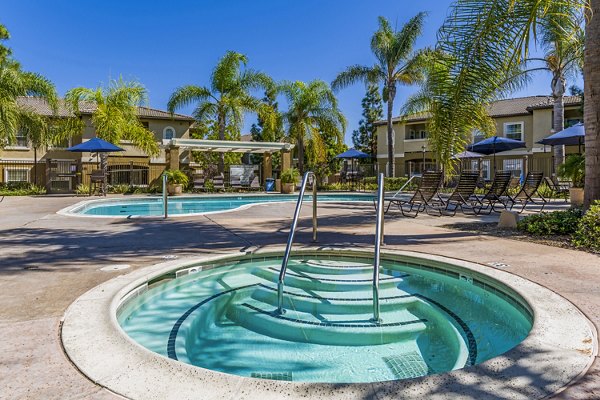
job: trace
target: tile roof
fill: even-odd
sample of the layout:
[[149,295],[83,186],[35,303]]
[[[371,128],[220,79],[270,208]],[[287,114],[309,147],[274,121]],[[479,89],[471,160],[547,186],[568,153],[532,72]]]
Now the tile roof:
[[[532,111],[538,109],[545,109],[553,107],[553,100],[552,96],[530,96],[526,97],[499,100],[492,103],[488,106],[490,117],[514,116],[531,114]],[[565,106],[572,106],[581,104],[581,97],[577,96],[564,96],[564,102]],[[425,113],[421,113],[407,118],[407,122],[413,122],[424,121],[430,117]],[[383,121],[376,121],[376,125],[382,125],[387,122]],[[392,121],[396,122],[402,119],[396,116]]]
[[[194,121],[193,117],[181,114],[176,114],[171,115],[169,112],[153,108],[140,106],[138,108],[138,114],[140,118],[154,119],[175,120]],[[54,115],[47,102],[43,99],[35,97],[19,97],[17,101],[20,105],[29,109],[41,115],[52,116]],[[56,116],[61,117],[65,117],[72,116],[64,101],[60,101],[59,104]],[[82,102],[80,105],[80,112],[83,114],[91,114],[95,109],[94,103],[88,102]]]

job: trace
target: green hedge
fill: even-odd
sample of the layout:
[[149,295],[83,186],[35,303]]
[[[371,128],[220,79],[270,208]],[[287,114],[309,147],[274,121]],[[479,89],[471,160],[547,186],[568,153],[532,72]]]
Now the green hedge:
[[38,195],[42,195],[46,193],[46,188],[25,182],[11,182],[9,183],[0,183],[0,196],[19,196]]
[[573,236],[572,240],[574,245],[578,247],[587,248],[595,251],[600,252],[600,201],[595,201],[593,205],[588,210],[579,222],[578,227]]
[[518,229],[531,234],[540,236],[563,235],[572,235],[577,229],[582,216],[582,210],[575,208],[564,211],[557,211],[546,213],[541,213],[528,216],[519,221],[517,225]]

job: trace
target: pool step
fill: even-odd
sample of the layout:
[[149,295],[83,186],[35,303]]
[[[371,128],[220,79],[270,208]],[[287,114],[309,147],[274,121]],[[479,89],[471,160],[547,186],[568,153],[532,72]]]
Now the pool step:
[[[283,298],[285,308],[313,314],[351,314],[370,313],[373,309],[373,302],[368,291],[357,293],[343,293],[336,297],[324,296],[314,293],[300,292],[296,292],[285,290]],[[395,290],[388,293],[382,292],[380,299],[380,309],[383,311],[395,309],[396,310],[414,306],[421,301],[418,297]],[[277,288],[261,285],[252,292],[252,298],[272,306],[277,307]]]
[[[307,290],[330,291],[347,291],[366,290],[372,288],[372,279],[368,278],[347,276],[343,277],[323,277],[315,275],[299,274],[289,270],[286,275],[285,282],[285,287],[295,287]],[[253,270],[253,274],[270,282],[277,282],[279,274],[278,268],[270,267],[265,268],[258,268]],[[408,275],[394,276],[387,276],[385,275],[380,278],[380,289],[395,287],[403,281]]]
[[288,265],[288,270],[292,271],[318,274],[325,275],[342,275],[365,274],[372,274],[373,268],[372,264],[354,262],[344,262],[329,260],[292,260]]
[[295,312],[288,312],[282,315],[275,314],[270,306],[255,302],[248,301],[229,308],[227,312],[227,318],[245,328],[264,335],[283,340],[329,345],[361,346],[368,345],[377,345],[394,342],[400,340],[414,340],[427,329],[427,320],[413,316],[403,319],[398,319],[397,313],[387,315],[379,326],[361,314],[359,319],[332,321],[324,315],[320,316],[324,321],[316,320],[314,316]]

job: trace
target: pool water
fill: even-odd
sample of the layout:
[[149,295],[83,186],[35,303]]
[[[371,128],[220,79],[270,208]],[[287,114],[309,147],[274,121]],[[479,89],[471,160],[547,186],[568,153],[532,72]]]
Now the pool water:
[[[298,195],[246,195],[242,196],[171,197],[168,200],[168,215],[198,214],[227,211],[254,204],[280,202],[290,202],[297,201]],[[161,216],[164,212],[163,198],[146,198],[92,201],[70,210],[74,214],[101,216]],[[373,195],[324,194],[318,196],[318,202],[342,202],[373,201]],[[312,195],[305,195],[304,201],[312,200]]]
[[525,304],[486,282],[449,270],[440,270],[393,260],[383,260],[380,279],[381,320],[379,324],[372,321],[372,259],[313,254],[291,257],[285,282],[284,314],[275,313],[277,301],[276,284],[281,261],[279,257],[243,259],[220,266],[198,265],[187,275],[153,284],[150,289],[122,305],[118,315],[119,322],[126,333],[141,345],[166,357],[207,369],[248,377],[294,381],[342,383],[373,382],[411,378],[448,371],[480,363],[511,349],[527,336],[532,326],[532,316]]

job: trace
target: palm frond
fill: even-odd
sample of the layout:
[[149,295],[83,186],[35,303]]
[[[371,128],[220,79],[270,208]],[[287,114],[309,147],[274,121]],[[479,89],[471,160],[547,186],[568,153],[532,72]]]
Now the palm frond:
[[187,106],[197,102],[206,102],[212,100],[216,100],[208,88],[192,85],[186,85],[176,89],[170,97],[167,106],[167,108],[170,113],[174,113],[179,108]]

